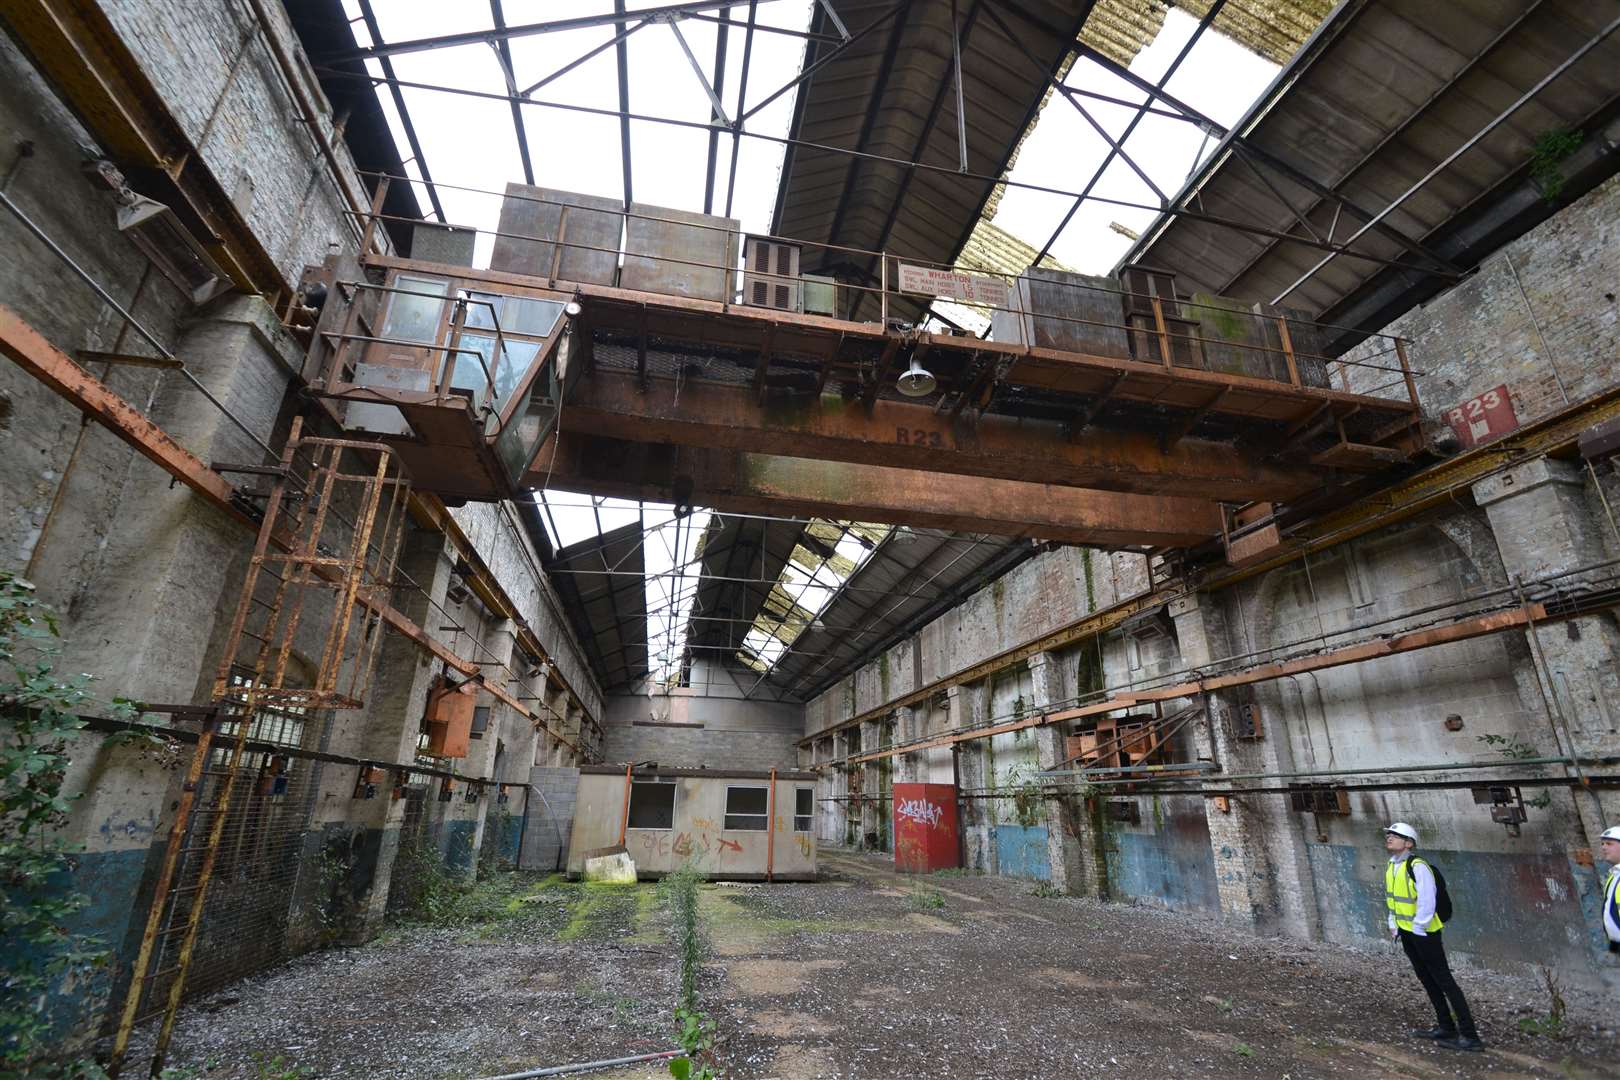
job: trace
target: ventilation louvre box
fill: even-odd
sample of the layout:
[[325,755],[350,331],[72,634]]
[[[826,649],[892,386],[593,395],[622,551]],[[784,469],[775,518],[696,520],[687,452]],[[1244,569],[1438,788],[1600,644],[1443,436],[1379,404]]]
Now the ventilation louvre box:
[[747,305],[797,312],[801,310],[800,249],[795,245],[750,237],[747,245],[744,281],[744,301]]
[[1326,785],[1290,785],[1289,796],[1290,808],[1293,812],[1345,816],[1351,812],[1346,789]]

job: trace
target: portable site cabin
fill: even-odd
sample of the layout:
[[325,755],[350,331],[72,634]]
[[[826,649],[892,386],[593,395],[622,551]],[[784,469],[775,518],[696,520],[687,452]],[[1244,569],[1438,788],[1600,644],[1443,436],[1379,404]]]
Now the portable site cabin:
[[689,863],[711,878],[738,880],[813,880],[816,876],[816,849],[814,837],[815,774],[809,772],[783,771],[771,772],[676,768],[626,770],[626,766],[582,765],[567,865],[569,877],[581,874],[586,853],[623,843],[641,877],[659,877]]

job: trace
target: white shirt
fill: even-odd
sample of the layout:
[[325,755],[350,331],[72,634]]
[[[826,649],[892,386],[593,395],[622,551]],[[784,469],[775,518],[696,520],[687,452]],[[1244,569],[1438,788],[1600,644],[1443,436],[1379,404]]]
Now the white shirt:
[[[1426,862],[1420,861],[1413,866],[1411,871],[1416,887],[1416,900],[1415,911],[1412,921],[1412,934],[1419,936],[1427,936],[1427,924],[1434,918],[1436,903],[1436,888],[1432,871]],[[1394,865],[1404,862],[1412,852],[1403,852],[1390,857],[1389,862]],[[1389,930],[1398,929],[1394,913],[1390,911],[1388,919]]]
[[1605,886],[1603,904],[1603,920],[1606,933],[1611,942],[1620,942],[1620,863],[1612,866]]

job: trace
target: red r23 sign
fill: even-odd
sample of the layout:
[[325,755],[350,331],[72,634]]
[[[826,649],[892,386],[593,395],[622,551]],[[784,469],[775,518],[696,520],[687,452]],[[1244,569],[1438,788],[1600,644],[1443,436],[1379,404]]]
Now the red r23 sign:
[[1506,384],[1504,384],[1475,397],[1445,412],[1446,420],[1456,433],[1464,450],[1515,430],[1519,425]]

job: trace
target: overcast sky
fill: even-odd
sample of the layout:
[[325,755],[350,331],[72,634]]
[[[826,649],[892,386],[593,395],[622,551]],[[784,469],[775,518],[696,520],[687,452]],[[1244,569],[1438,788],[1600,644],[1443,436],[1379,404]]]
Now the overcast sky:
[[[454,190],[449,184],[497,193],[524,174],[507,103],[409,88],[403,94],[449,221],[490,231],[498,221],[500,195]],[[553,491],[548,524],[559,547],[639,519],[649,531],[644,554],[654,669],[677,661],[696,575],[673,572],[688,559],[708,517],[701,512],[675,529],[669,506],[639,505]],[[537,185],[623,199],[619,119],[526,105],[522,111]],[[711,121],[711,101],[668,24],[650,24],[627,38],[630,112],[702,123]],[[692,211],[703,210],[708,134],[658,123],[631,122],[632,193],[637,202]],[[1227,126],[1234,125],[1278,69],[1217,33],[1203,36],[1166,88]],[[1054,96],[1022,148],[1011,179],[1073,191],[1081,188],[1109,151],[1106,143],[1074,108]],[[1111,222],[1142,232],[1153,220],[1154,212],[1087,202],[1051,247],[1058,260],[1083,272],[1106,273],[1131,243]],[[394,56],[395,74],[400,80],[505,94],[506,80],[493,47],[482,43]],[[1149,114],[1124,146],[1164,192],[1174,195],[1202,153],[1214,149],[1191,124]],[[493,27],[489,5],[481,0],[452,4],[402,0],[372,0],[382,38],[391,42]],[[783,153],[782,144],[744,137],[740,142],[732,215],[750,232],[768,232]],[[612,26],[512,38],[513,77],[519,90],[526,88],[614,36]],[[610,48],[534,93],[533,100],[617,110],[616,50]],[[1069,198],[1008,188],[994,223],[1039,249],[1073,205]],[[745,102],[757,103],[792,79],[801,67],[805,42],[787,35],[755,32]],[[1155,82],[1189,38],[1197,22],[1173,7],[1158,38],[1130,65],[1133,72]],[[612,2],[506,0],[502,8],[508,26],[612,12]],[[1096,195],[1153,205],[1157,197],[1127,165],[1116,159],[1094,191]],[[1071,85],[1134,102],[1146,96],[1082,58],[1067,77]],[[802,31],[809,23],[813,0],[760,0],[758,24]],[[687,18],[679,28],[706,73],[712,72],[718,25]],[[748,121],[747,130],[786,136],[795,97],[790,91]],[[723,106],[735,118],[743,58],[743,33],[729,35]],[[1117,139],[1134,113],[1124,106],[1086,100],[1088,111]],[[732,139],[720,137],[713,212],[725,213]],[[805,580],[788,589],[813,611],[831,594]],[[406,161],[412,156],[389,93],[378,93]],[[491,241],[485,235],[478,246],[480,262],[487,259]],[[363,22],[354,22],[357,40],[370,44]],[[357,0],[343,0],[352,19],[360,18]],[[651,0],[627,0],[629,9],[654,6]],[[745,3],[731,9],[735,21],[746,19]]]

